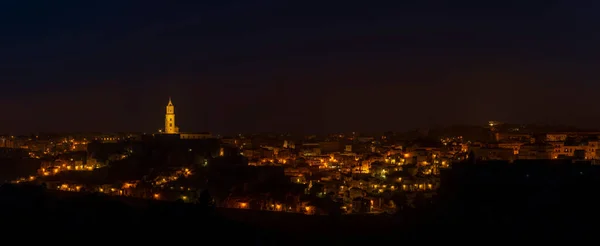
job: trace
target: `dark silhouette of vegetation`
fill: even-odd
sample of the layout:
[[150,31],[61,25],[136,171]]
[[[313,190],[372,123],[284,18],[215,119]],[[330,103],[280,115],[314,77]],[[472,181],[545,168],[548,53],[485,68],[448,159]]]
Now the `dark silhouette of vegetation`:
[[396,193],[392,196],[391,200],[393,201],[397,208],[398,212],[400,212],[400,213],[406,208],[408,200],[405,193]]
[[214,200],[210,194],[209,190],[207,189],[206,189],[202,191],[198,199],[198,205],[199,205],[206,208],[211,208],[215,206]]
[[476,156],[473,150],[472,149],[469,153],[467,158],[470,163],[475,163],[476,161]]

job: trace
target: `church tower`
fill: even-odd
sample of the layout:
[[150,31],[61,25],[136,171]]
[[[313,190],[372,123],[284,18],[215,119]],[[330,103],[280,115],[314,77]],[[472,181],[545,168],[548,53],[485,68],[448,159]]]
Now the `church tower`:
[[166,107],[165,124],[164,133],[169,134],[177,134],[178,132],[178,127],[176,127],[175,123],[175,119],[174,106],[171,100],[169,97],[169,101],[167,106]]

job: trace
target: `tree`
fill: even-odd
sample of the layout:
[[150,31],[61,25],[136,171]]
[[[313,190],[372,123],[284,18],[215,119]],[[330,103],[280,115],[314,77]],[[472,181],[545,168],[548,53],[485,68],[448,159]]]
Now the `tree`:
[[417,193],[416,194],[413,203],[417,209],[418,208],[421,209],[428,205],[428,201],[429,202],[425,197],[423,193],[419,192]]
[[403,193],[396,193],[392,196],[391,200],[393,201],[397,208],[397,210],[404,210],[406,207],[408,200],[405,193],[401,192]]
[[214,201],[208,190],[209,189],[206,189],[202,191],[198,199],[198,203],[200,206],[207,207],[213,207],[214,205]]
[[468,155],[468,159],[469,163],[474,164],[476,163],[476,156],[473,150],[471,150]]
[[327,198],[326,209],[327,213],[331,216],[334,217],[338,217],[342,215],[342,203],[328,199]]

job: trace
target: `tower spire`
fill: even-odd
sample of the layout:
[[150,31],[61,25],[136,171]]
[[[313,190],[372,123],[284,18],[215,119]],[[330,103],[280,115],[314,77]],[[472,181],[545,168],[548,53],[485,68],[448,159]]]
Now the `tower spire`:
[[165,125],[165,133],[170,134],[174,134],[178,133],[178,129],[176,125],[175,124],[175,118],[174,105],[172,104],[171,97],[169,97],[169,102],[167,106],[166,105]]

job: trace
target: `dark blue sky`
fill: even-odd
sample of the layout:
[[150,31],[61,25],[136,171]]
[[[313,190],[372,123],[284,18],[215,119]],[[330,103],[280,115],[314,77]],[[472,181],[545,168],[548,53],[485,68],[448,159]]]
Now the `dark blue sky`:
[[600,126],[598,61],[600,38],[598,33],[600,4],[590,1],[461,1],[423,0],[392,4],[388,1],[217,1],[193,4],[176,4],[171,1],[6,1],[0,1],[0,65],[1,101],[6,107],[0,125],[0,132],[73,131],[152,131],[162,127],[164,108],[170,95],[175,103],[178,124],[183,131],[246,132],[255,131],[300,131],[304,132],[405,130],[410,128],[459,123],[481,124],[489,120],[576,124],[589,127]]

